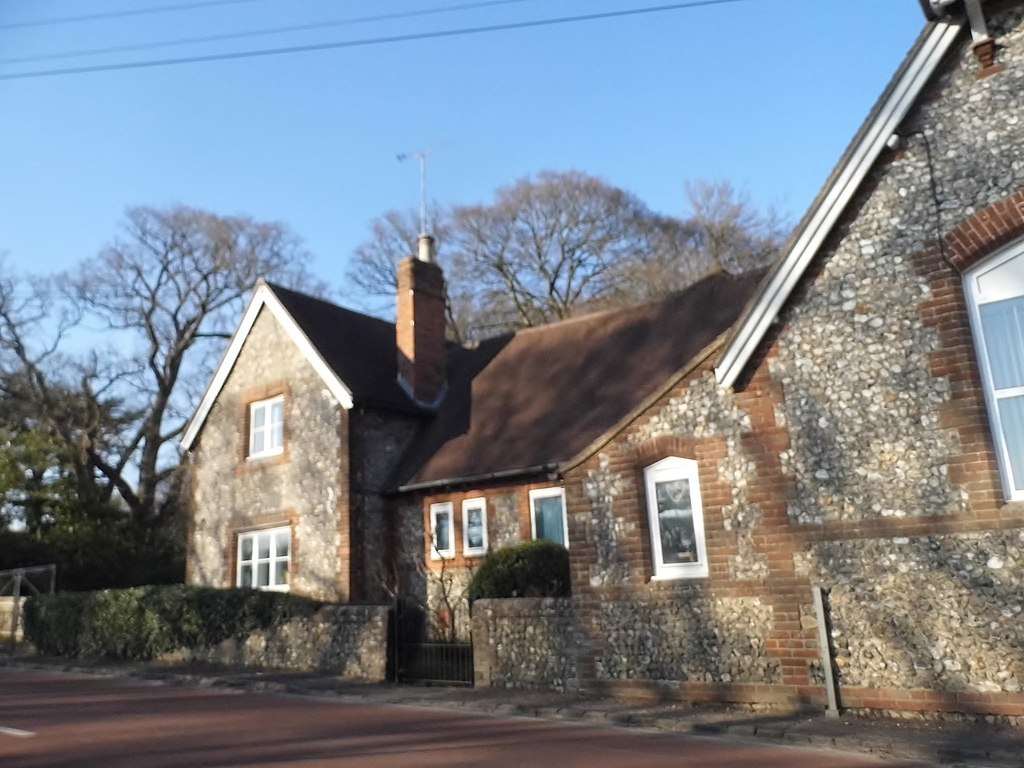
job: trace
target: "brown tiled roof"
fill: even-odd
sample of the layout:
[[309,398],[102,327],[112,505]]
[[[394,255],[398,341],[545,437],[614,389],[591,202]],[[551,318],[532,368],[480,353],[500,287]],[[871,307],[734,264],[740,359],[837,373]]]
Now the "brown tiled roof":
[[596,313],[487,341],[474,350],[454,350],[449,361],[449,392],[436,418],[427,425],[395,476],[395,487],[412,487],[534,470],[570,460],[621,421],[732,325],[753,293],[762,273],[738,278],[719,272],[666,299],[632,308]]
[[325,361],[351,391],[356,402],[400,411],[419,412],[423,411],[406,394],[397,381],[397,360],[395,327],[392,323],[339,307],[328,302],[273,284],[267,284]]

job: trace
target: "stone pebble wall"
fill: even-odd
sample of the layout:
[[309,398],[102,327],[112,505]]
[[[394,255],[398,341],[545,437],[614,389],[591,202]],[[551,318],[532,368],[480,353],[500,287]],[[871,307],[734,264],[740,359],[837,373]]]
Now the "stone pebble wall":
[[758,470],[757,459],[745,451],[742,437],[752,431],[750,415],[738,405],[732,393],[719,387],[712,372],[707,372],[693,381],[682,393],[674,397],[628,438],[628,445],[635,448],[659,437],[670,436],[701,440],[720,438],[725,440],[726,456],[719,464],[719,479],[730,489],[731,499],[721,510],[723,528],[736,536],[737,554],[731,558],[729,565],[731,578],[764,581],[768,575],[768,560],[753,542],[763,518],[763,511],[760,505],[751,502],[748,491],[749,479],[755,476]]
[[358,600],[365,602],[382,602],[390,598],[388,589],[391,578],[386,565],[376,553],[385,551],[389,537],[387,503],[382,493],[389,481],[394,468],[422,423],[420,419],[388,412],[368,411],[359,409],[351,413],[349,437],[351,463],[349,468],[350,508],[358,512],[353,519],[353,542],[358,552],[371,554],[359,557],[361,565],[358,571],[359,589]]
[[811,545],[797,559],[797,570],[830,589],[833,638],[842,685],[856,686],[1013,693],[1024,691],[1024,637],[1019,629],[1024,618],[1024,529],[1002,531],[819,543]]
[[564,690],[578,688],[576,655],[579,644],[571,600],[567,598],[518,598],[520,599],[478,600],[473,604],[472,619],[476,685],[512,688],[541,688]]
[[[297,521],[293,529],[293,559],[298,566],[293,573],[292,592],[322,600],[347,599],[347,595],[338,593],[338,505],[346,502],[346,491],[339,486],[339,420],[345,413],[326,390],[323,383],[268,310],[262,310],[202,431],[194,468],[193,526],[188,550],[190,583],[221,587],[234,585],[235,576],[231,567],[236,530]],[[266,397],[279,392],[285,384],[286,455],[247,463],[246,409],[260,387],[268,388]]]
[[766,654],[766,640],[772,626],[772,607],[755,598],[704,598],[700,587],[681,588],[662,598],[604,602],[597,613],[594,637],[604,638],[596,662],[597,677],[604,680],[704,682],[709,683],[778,683],[781,678],[779,663]]
[[388,637],[388,607],[337,605],[324,607],[314,616],[290,621],[274,631],[255,633],[243,641],[229,639],[215,647],[206,649],[187,649],[175,655],[174,661],[186,660],[255,668],[327,672],[348,680],[382,682],[386,680]]
[[913,258],[966,218],[1024,187],[1024,15],[1019,8],[990,15],[990,30],[1000,44],[997,58],[1006,70],[978,80],[978,65],[967,44],[961,46],[958,65],[939,77],[926,101],[899,127],[900,147],[883,156],[880,169],[852,209],[857,216],[834,236],[829,257],[780,318],[784,322],[771,372],[786,392],[783,413],[793,443],[781,458],[797,489],[789,510],[791,521],[800,524],[959,514],[969,509],[969,498],[950,476],[949,465],[958,448],[956,433],[943,424],[943,408],[954,396],[948,379],[932,374],[933,355],[941,346],[937,330],[923,319],[920,306],[933,295],[928,278],[918,272]]

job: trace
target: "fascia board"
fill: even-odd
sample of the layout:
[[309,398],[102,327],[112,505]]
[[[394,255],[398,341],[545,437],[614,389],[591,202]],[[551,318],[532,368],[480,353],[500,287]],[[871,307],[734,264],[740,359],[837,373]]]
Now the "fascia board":
[[716,369],[716,376],[721,387],[732,387],[741,374],[750,358],[819,249],[880,155],[888,140],[912,107],[923,89],[962,30],[962,22],[939,22],[934,25],[900,79],[892,87],[886,99],[856,145],[851,150],[829,186],[819,198],[814,210],[782,259],[779,269],[771,273],[765,288],[752,306],[743,323],[724,350]]
[[353,405],[352,393],[328,366],[266,283],[261,282],[257,287],[229,344],[222,357],[193,417],[182,436],[180,446],[183,451],[190,450],[235,364],[243,346],[261,310],[266,306],[324,382],[334,398],[344,408],[351,409]]

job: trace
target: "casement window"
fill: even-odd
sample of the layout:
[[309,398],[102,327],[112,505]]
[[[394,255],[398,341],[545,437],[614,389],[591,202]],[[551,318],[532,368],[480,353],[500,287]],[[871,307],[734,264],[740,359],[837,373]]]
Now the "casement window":
[[963,280],[995,448],[997,453],[1004,494],[1008,500],[1024,500],[1024,239],[965,272]]
[[482,498],[465,499],[462,503],[463,551],[464,556],[477,556],[486,554],[488,548],[486,500]]
[[697,461],[675,457],[668,457],[646,468],[644,474],[650,529],[651,545],[655,579],[699,578],[708,576],[708,569]]
[[237,571],[236,586],[278,591],[287,591],[289,587],[289,572],[291,560],[291,530],[289,526],[244,533],[238,536],[237,547]]
[[452,558],[455,554],[454,545],[454,523],[453,506],[451,502],[433,503],[430,508],[431,530],[431,558],[436,560]]
[[255,402],[250,405],[249,414],[249,446],[248,457],[257,458],[277,455],[283,452],[284,444],[284,396],[279,396]]
[[531,512],[532,539],[546,539],[568,547],[567,524],[564,489],[560,487],[531,490],[529,496]]

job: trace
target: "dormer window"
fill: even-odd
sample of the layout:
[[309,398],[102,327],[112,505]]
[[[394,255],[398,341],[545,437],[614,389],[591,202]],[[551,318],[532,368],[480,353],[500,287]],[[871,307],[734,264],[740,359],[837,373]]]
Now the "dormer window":
[[278,396],[255,402],[250,405],[249,418],[249,458],[259,458],[278,455],[283,452],[284,444],[284,396]]

